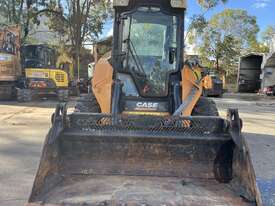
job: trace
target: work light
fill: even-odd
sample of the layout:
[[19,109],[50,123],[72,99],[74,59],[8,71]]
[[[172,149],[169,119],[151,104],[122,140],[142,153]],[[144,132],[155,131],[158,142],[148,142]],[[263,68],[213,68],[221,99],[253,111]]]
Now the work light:
[[186,8],[187,4],[186,0],[171,0],[171,7],[176,8]]
[[129,2],[129,0],[113,0],[113,6],[128,6]]

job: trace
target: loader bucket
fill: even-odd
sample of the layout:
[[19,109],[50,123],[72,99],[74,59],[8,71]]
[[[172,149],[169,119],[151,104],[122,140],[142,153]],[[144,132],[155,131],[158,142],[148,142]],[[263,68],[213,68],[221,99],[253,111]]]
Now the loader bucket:
[[254,173],[247,148],[240,131],[241,123],[236,110],[228,110],[228,120],[217,117],[150,117],[129,115],[115,116],[104,114],[78,113],[67,115],[66,105],[59,105],[53,117],[53,125],[47,136],[40,164],[29,200],[29,205],[62,205],[66,206],[123,205],[184,205],[188,206],[223,205],[231,206],[254,205],[260,204],[260,198],[258,194]]

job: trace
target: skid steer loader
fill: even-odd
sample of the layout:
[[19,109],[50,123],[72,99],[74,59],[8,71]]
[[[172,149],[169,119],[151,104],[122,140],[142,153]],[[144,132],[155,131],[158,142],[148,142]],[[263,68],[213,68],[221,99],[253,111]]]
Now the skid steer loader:
[[[40,165],[34,183],[28,206],[51,206],[55,205],[70,206],[106,206],[110,205],[147,206],[194,206],[248,206],[264,204],[262,193],[258,188],[247,145],[241,134],[242,123],[237,110],[229,109],[227,119],[219,118],[215,103],[201,96],[203,73],[196,63],[183,62],[183,29],[185,5],[185,0],[122,0],[114,2],[115,15],[114,26],[114,37],[112,55],[103,56],[95,66],[92,82],[92,91],[77,102],[76,111],[69,115],[65,104],[59,104],[52,118],[53,125],[47,136],[43,150]],[[271,191],[265,190],[266,194]]]

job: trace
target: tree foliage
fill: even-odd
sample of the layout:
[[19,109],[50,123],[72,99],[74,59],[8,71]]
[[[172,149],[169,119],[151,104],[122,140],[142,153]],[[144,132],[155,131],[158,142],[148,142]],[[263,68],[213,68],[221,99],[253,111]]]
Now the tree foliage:
[[244,10],[236,9],[227,9],[222,12],[218,14],[215,15],[210,19],[209,24],[210,27],[215,29],[215,31],[221,34],[221,38],[222,38],[229,35],[235,37],[238,42],[238,47],[239,45],[242,49],[249,48],[251,42],[255,41],[256,39],[256,35],[259,31],[259,28],[257,24],[256,18],[257,17],[248,15],[248,13]]
[[229,0],[197,0],[197,1],[202,8],[207,10],[208,9],[216,7],[220,2],[225,3]]
[[275,25],[271,25],[273,26],[268,26],[266,29],[261,35],[262,40],[265,44],[270,45],[272,40],[273,37],[274,39],[275,31]]
[[57,5],[54,1],[51,5],[47,6],[49,10],[53,10],[55,7],[57,12],[49,12],[48,16],[50,20],[49,23],[49,28],[59,34],[63,41],[71,45],[74,51],[72,55],[75,57],[76,65],[79,69],[79,63],[80,53],[84,43],[88,42],[92,42],[102,31],[105,20],[109,17],[111,4],[110,0],[100,0],[102,1],[94,0],[61,0]]
[[202,30],[207,26],[207,22],[205,18],[205,14],[211,9],[215,7],[220,3],[227,3],[228,0],[197,0],[197,2],[201,7],[203,10],[203,12],[198,14],[194,14],[191,18],[191,23],[190,23],[185,36],[185,40],[188,38],[192,38],[192,35],[188,35],[191,34],[189,33],[195,30],[200,33],[204,31]]
[[39,19],[39,15],[47,15],[50,19],[49,25],[52,30],[63,36],[68,37],[72,45],[77,47],[79,49],[84,41],[88,39],[92,39],[100,33],[102,29],[104,21],[107,17],[111,2],[108,0],[98,1],[100,0],[4,0],[0,0],[0,13],[1,21],[0,23],[8,25],[13,25],[17,24],[22,27],[23,35],[23,41],[27,38],[32,27],[40,24]]
[[214,66],[218,71],[225,72],[229,75],[235,75],[237,71],[236,68],[237,68],[238,58],[241,54],[249,50],[257,49],[261,48],[257,40],[257,33],[259,32],[259,28],[256,21],[256,17],[248,15],[247,11],[236,9],[227,9],[222,12],[215,15],[207,21],[200,20],[201,24],[197,24],[194,28],[195,31],[193,36],[190,39],[198,45],[199,45],[199,49],[200,55],[204,57],[204,62],[205,64]]
[[1,0],[0,3],[0,14],[2,22],[0,23],[7,25],[20,25],[22,29],[22,42],[24,43],[28,37],[29,33],[29,32],[34,25],[40,25],[39,18],[38,18],[40,13],[44,11],[47,6],[51,1],[52,0],[35,0],[37,1],[29,0]]

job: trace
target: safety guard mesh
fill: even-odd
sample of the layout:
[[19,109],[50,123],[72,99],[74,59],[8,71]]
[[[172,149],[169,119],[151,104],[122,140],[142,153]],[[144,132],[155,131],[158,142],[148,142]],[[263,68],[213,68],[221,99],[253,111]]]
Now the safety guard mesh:
[[146,133],[152,135],[179,135],[188,134],[194,136],[208,136],[219,135],[227,133],[227,121],[219,117],[165,117],[151,116],[129,115],[120,115],[115,117],[111,115],[105,114],[74,113],[70,115],[69,120],[68,128],[73,129],[89,132],[98,131],[113,132],[142,133]]

